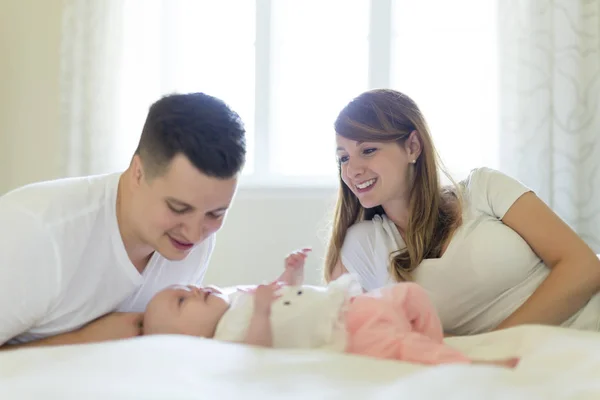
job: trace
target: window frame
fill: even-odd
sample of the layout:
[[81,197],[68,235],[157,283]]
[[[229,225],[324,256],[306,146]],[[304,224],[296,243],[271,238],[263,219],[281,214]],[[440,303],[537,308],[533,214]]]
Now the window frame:
[[[337,177],[329,177],[308,175],[302,176],[276,176],[269,168],[271,148],[271,135],[275,134],[271,126],[271,71],[273,63],[272,54],[272,14],[273,0],[255,0],[256,8],[255,21],[256,25],[255,52],[255,88],[269,88],[265,90],[255,90],[255,102],[253,134],[253,140],[252,173],[242,174],[240,181],[240,186],[250,188],[306,188],[329,189],[338,185]],[[368,52],[369,56],[368,65],[368,87],[389,87],[391,80],[393,0],[369,0]],[[334,153],[332,148],[332,158]]]

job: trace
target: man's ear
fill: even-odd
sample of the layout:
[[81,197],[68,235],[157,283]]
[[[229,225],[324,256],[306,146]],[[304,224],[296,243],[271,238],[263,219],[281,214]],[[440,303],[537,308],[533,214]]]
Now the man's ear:
[[422,150],[422,146],[420,136],[417,130],[413,130],[409,135],[408,139],[405,142],[404,146],[407,153],[409,157],[409,162],[416,161],[420,155]]
[[143,163],[140,156],[137,154],[135,154],[132,160],[132,171],[133,181],[137,187],[138,186],[142,184],[141,183],[144,178],[144,172]]

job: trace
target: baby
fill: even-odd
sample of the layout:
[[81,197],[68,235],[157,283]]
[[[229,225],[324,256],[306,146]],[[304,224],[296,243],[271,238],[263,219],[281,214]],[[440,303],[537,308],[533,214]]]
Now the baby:
[[512,368],[518,364],[518,358],[488,361],[471,360],[457,350],[444,343],[441,323],[424,290],[415,283],[399,283],[365,294],[352,275],[347,274],[324,287],[302,285],[304,262],[310,249],[302,249],[289,255],[286,259],[284,272],[277,280],[269,284],[237,289],[228,295],[214,287],[170,287],[156,294],[148,305],[144,317],[144,334],[183,334],[260,346],[282,348],[318,348],[380,358],[394,359],[421,364],[464,363],[490,364]]

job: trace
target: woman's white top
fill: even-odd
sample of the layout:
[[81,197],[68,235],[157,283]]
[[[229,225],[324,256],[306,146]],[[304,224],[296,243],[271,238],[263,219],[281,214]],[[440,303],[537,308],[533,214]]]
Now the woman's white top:
[[[501,221],[507,211],[518,198],[530,190],[520,182],[498,171],[487,168],[474,169],[467,179],[461,183],[464,195],[463,223],[456,231],[441,258],[424,260],[413,273],[414,280],[428,292],[438,312],[445,331],[460,335],[474,334],[490,331],[522,305],[548,275],[550,270],[520,235]],[[348,271],[357,275],[363,288],[368,291],[381,287],[394,281],[388,270],[392,253],[405,248],[405,244],[395,224],[384,215],[353,225],[348,231],[341,252],[342,263]],[[596,294],[582,309],[562,325],[579,329],[600,330],[600,295]]]

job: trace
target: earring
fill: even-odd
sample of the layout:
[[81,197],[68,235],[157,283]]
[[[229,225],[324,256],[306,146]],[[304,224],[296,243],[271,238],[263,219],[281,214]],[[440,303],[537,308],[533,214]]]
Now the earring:
[[413,164],[417,163],[416,162],[416,159],[414,159],[410,162]]

